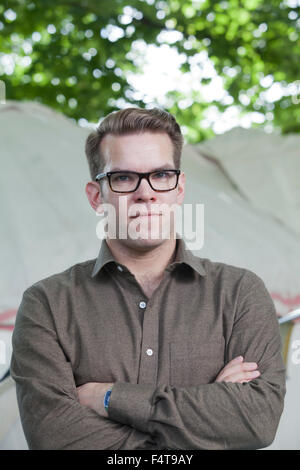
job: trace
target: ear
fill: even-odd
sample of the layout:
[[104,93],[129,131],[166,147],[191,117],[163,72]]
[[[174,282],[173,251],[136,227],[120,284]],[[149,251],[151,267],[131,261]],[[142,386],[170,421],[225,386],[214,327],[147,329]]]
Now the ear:
[[103,208],[102,203],[103,205],[102,195],[101,195],[99,183],[98,183],[94,181],[91,181],[86,184],[85,191],[90,204],[93,209],[99,214],[103,213]]
[[185,193],[185,173],[183,172],[181,172],[179,176],[178,184],[177,189],[177,202],[180,206],[183,202]]

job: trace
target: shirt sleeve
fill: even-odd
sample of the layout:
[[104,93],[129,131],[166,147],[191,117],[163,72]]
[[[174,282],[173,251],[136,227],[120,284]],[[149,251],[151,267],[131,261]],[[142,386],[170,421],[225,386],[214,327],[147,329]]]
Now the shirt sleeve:
[[33,286],[25,291],[18,311],[12,339],[13,351],[11,362],[11,374],[16,383],[17,397],[21,420],[25,436],[30,449],[73,449],[77,450],[120,449],[138,449],[146,445],[149,436],[124,424],[115,422],[101,416],[93,410],[80,404],[78,398],[72,367],[59,343],[51,313],[40,293]]
[[262,280],[251,271],[245,270],[236,299],[235,319],[231,335],[226,348],[226,363],[241,354],[246,362],[257,362],[261,376],[247,383],[217,382],[188,387],[174,387],[169,385],[151,386],[119,382],[115,383],[111,396],[108,412],[111,419],[124,423],[154,436],[158,443],[158,448],[169,449],[257,449],[269,446],[274,439],[283,409],[285,391],[285,368],[282,356],[282,349],[280,334],[274,304]]

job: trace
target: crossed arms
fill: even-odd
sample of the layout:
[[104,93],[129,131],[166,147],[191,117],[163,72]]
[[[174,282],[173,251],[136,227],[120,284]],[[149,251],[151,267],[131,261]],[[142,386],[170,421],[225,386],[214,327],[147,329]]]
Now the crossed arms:
[[[215,382],[247,383],[256,378],[260,375],[257,364],[253,362],[245,362],[243,356],[238,356],[229,362],[221,371],[216,378]],[[108,413],[104,406],[104,398],[106,391],[110,389],[115,383],[108,383],[90,382],[77,387],[78,400],[80,404],[88,407],[96,411],[101,416],[109,419]]]
[[[89,383],[76,388],[72,369],[59,343],[51,313],[46,308],[37,289],[31,288],[25,292],[18,314],[13,335],[13,354],[11,364],[11,372],[17,387],[17,396],[24,432],[30,449],[141,449],[145,448],[162,449],[253,449],[267,446],[273,441],[282,411],[285,392],[285,370],[281,353],[281,343],[274,306],[261,281],[257,279],[248,289],[248,294],[241,303],[239,314],[227,346],[227,356],[229,361],[213,383],[189,387],[155,386],[115,381],[107,414],[103,406],[103,394],[111,384]],[[233,360],[242,355],[244,360],[240,362]],[[260,369],[256,377],[249,375]]]

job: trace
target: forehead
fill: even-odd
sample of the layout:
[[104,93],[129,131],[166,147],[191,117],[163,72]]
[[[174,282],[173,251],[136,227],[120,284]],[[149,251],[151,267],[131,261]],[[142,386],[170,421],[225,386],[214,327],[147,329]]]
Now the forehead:
[[106,162],[105,167],[105,171],[117,169],[130,169],[136,171],[149,171],[155,168],[165,165],[169,167],[174,167],[173,154],[174,151],[173,144],[168,134],[164,133],[144,132],[142,133],[117,136],[109,134],[104,137],[101,143],[101,150]]

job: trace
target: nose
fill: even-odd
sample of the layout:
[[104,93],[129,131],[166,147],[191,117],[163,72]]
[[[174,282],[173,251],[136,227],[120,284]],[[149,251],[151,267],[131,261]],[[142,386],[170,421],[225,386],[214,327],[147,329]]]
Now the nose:
[[135,192],[133,193],[135,201],[145,201],[150,200],[155,201],[157,198],[156,192],[152,189],[149,183],[146,178],[142,178],[140,182],[139,186]]

